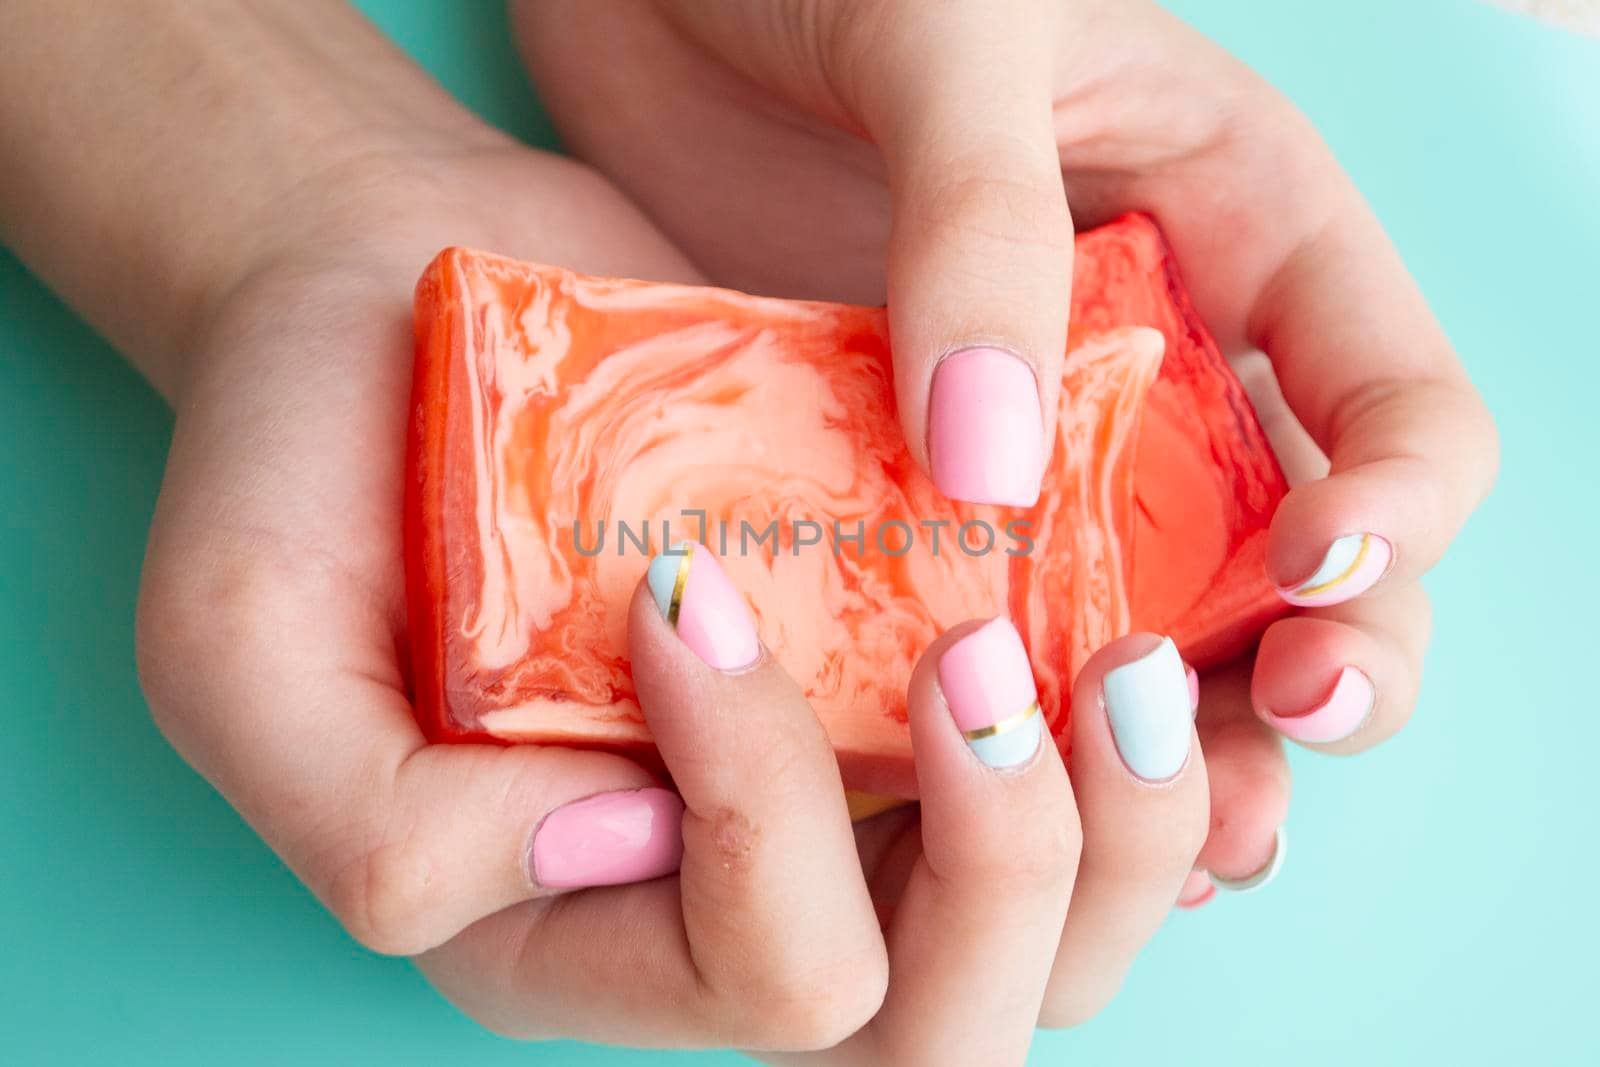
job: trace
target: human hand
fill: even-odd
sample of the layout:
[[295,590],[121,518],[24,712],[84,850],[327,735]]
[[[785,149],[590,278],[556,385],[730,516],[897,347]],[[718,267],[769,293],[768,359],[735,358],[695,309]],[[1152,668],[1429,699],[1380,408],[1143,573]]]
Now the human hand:
[[[1414,705],[1430,618],[1418,581],[1490,486],[1496,462],[1495,429],[1436,322],[1372,214],[1304,117],[1237,61],[1152,3],[1095,0],[920,5],[897,0],[703,4],[648,0],[583,5],[529,2],[515,6],[518,39],[567,145],[618,182],[716,282],[758,293],[889,305],[899,407],[911,451],[950,495],[972,499],[1027,498],[1014,473],[1035,469],[1024,427],[1037,400],[1047,441],[1068,309],[1072,228],[1138,209],[1155,215],[1171,240],[1198,308],[1227,350],[1263,349],[1272,362],[1245,373],[1295,488],[1280,507],[1269,540],[1268,574],[1303,611],[1269,628],[1252,663],[1205,679],[1201,721],[1212,782],[1213,830],[1199,863],[1235,883],[1274,866],[1289,779],[1275,731],[1328,752],[1358,752],[1397,731]],[[937,370],[948,355],[975,344],[1006,350],[1034,373],[987,377],[1019,383],[1005,419],[990,422],[941,399]]]
[[[414,128],[398,143],[365,127],[346,136],[333,156],[301,158],[295,183],[271,203],[271,233],[210,251],[211,285],[194,284],[192,345],[177,359],[146,351],[141,358],[178,413],[143,579],[137,640],[141,675],[155,720],[180,752],[213,783],[361,943],[382,953],[423,954],[435,970],[474,947],[472,983],[450,985],[463,1001],[508,989],[551,997],[592,989],[566,1010],[517,1020],[550,1033],[661,1043],[818,1043],[853,1031],[882,998],[882,940],[865,891],[830,751],[820,785],[816,761],[776,780],[820,799],[765,829],[765,845],[802,866],[731,882],[760,897],[733,910],[734,890],[676,908],[678,879],[649,881],[678,869],[680,802],[645,771],[621,757],[553,748],[426,745],[406,698],[401,503],[413,340],[410,297],[418,272],[441,247],[460,242],[598,273],[696,281],[690,266],[608,185],[582,166],[520,147],[454,111],[430,124],[413,101]],[[457,935],[497,913],[523,934],[490,947]],[[799,977],[837,976],[824,999],[777,1003]],[[154,305],[125,335],[171,336]],[[580,887],[633,881],[632,893],[571,894]],[[818,884],[819,877],[844,864],[851,876]],[[746,745],[771,743],[773,734],[750,730]],[[728,786],[759,794],[748,773]],[[405,77],[383,95],[404,99]],[[611,848],[583,847],[611,832]],[[686,788],[703,782],[680,768]]]
[[[670,760],[688,797],[815,797],[776,820],[768,809],[742,809],[770,857],[679,901],[678,868],[682,801],[625,758],[558,748],[426,745],[406,696],[401,535],[402,456],[411,380],[410,294],[418,269],[442,246],[460,241],[597,272],[694,280],[690,268],[606,184],[578,165],[491,138],[429,158],[370,156],[304,186],[272,255],[216,301],[198,344],[168,383],[179,412],[141,592],[138,657],[154,718],[181,753],[218,788],[362,945],[384,953],[419,955],[452,996],[502,1031],[650,1044],[816,1045],[843,1038],[872,1013],[883,990],[883,943],[863,884],[832,754],[791,764],[771,758],[805,741],[747,715],[740,733],[698,777],[690,758]],[[687,871],[721,875],[720,855],[690,848]],[[518,1007],[505,1018],[483,1006],[513,998]],[[579,888],[639,881],[618,891],[573,894]],[[826,979],[823,996],[800,984]]]
[[[736,862],[719,884],[715,834],[710,871],[690,841],[691,900],[679,901],[680,879],[647,880],[678,865],[678,803],[637,766],[615,757],[555,749],[424,746],[405,699],[399,517],[411,340],[408,297],[417,268],[446,243],[471,243],[591,271],[693,281],[693,271],[607,185],[582,168],[518,147],[466,116],[343,4],[191,5],[171,0],[86,21],[33,0],[5,7],[0,86],[0,121],[1,228],[4,238],[139,366],[176,406],[176,428],[141,591],[138,659],[159,725],[363,943],[386,952],[422,952],[431,974],[486,1015],[498,997],[514,1005],[508,1028],[663,1043],[815,1046],[856,1031],[882,1000],[885,950],[861,877],[832,762],[811,721],[810,758],[783,762],[806,739],[792,729],[763,758],[764,730],[738,735],[720,763],[675,759],[679,780],[695,804],[730,795],[766,844],[760,879]],[[776,814],[758,806],[766,787],[808,800]],[[1194,845],[1170,836],[1166,854],[1177,871]],[[1044,872],[1060,854],[1043,847],[1021,855]],[[512,936],[495,943],[476,933],[497,924]],[[1060,911],[1064,894],[1039,894],[1036,904]],[[117,85],[117,107],[107,108],[103,85]],[[628,889],[568,890],[635,881]]]
[[[835,1061],[928,1063],[957,1037],[926,1025],[925,1014],[968,990],[1018,995],[995,1009],[1001,1039],[985,1032],[982,1062],[1019,1058],[1036,1020],[1075,1021],[1099,1005],[1174,897],[1204,832],[1204,768],[1192,747],[1187,702],[1164,718],[1167,765],[1153,787],[1124,770],[1088,683],[1078,722],[1076,805],[1050,746],[1018,784],[993,786],[1001,800],[977,792],[986,772],[967,756],[945,807],[919,828],[903,813],[851,830],[831,749],[796,687],[772,664],[723,677],[674,636],[643,592],[633,608],[631,658],[646,715],[689,814],[679,846],[678,805],[644,771],[619,757],[557,749],[424,745],[405,698],[398,514],[403,433],[409,377],[408,280],[424,250],[454,238],[614,273],[684,276],[688,270],[593,178],[561,161],[504,145],[445,160],[426,182],[342,174],[337,187],[371,192],[305,219],[305,232],[220,302],[174,389],[180,414],[151,548],[141,615],[141,661],[153,710],[169,737],[234,803],[361,942],[381,951],[412,954],[449,997],[495,1030],[523,1037],[569,1036],[648,1045],[740,1045],[764,1050],[830,1047],[851,1037]],[[967,930],[950,914],[954,901],[981,911],[983,892],[1005,896],[1003,931]],[[887,986],[887,961],[897,957],[922,979]],[[914,707],[931,707],[934,691],[925,667]],[[333,188],[317,188],[306,204],[340,204]],[[740,667],[739,642],[723,642],[724,666]],[[981,820],[960,812],[960,800],[985,804]],[[894,909],[887,945],[877,916]],[[525,223],[507,204],[534,203]]]
[[[154,717],[177,748],[222,792],[362,943],[391,954],[435,950],[481,918],[533,898],[584,946],[523,974],[521,944],[502,943],[475,979],[561,989],[607,978],[609,992],[542,1024],[566,1032],[715,1037],[707,1022],[746,994],[718,979],[742,964],[777,982],[838,971],[842,953],[861,984],[837,983],[842,1013],[853,991],[881,995],[881,937],[858,879],[813,886],[802,870],[734,924],[717,912],[686,940],[692,907],[675,921],[639,931],[603,902],[565,909],[555,898],[578,887],[647,879],[677,870],[681,801],[623,758],[558,749],[426,745],[406,699],[401,501],[413,340],[410,297],[419,271],[443,246],[460,242],[604,273],[696,281],[690,267],[610,186],[584,167],[518,146],[463,112],[349,7],[317,0],[192,4],[177,0],[100,7],[90,19],[47,0],[19,0],[0,7],[0,92],[0,234],[125,352],[174,403],[177,421],[141,586],[138,663]],[[816,806],[784,824],[818,871],[857,861],[835,775]],[[664,945],[690,983],[647,1003],[667,986],[614,966],[644,944]],[[756,1020],[772,1028],[840,1025],[826,1009],[809,1003]],[[809,835],[809,810],[841,816]],[[793,969],[762,966],[769,945]]]
[[628,761],[570,751],[426,746],[407,702],[403,658],[405,615],[400,522],[405,431],[411,382],[411,292],[419,269],[446,243],[468,242],[609,272],[694,280],[692,270],[607,184],[582,167],[477,130],[461,145],[440,145],[434,155],[367,153],[300,186],[269,256],[229,274],[244,277],[209,306],[195,345],[164,385],[178,414],[142,583],[139,626],[140,672],[156,721],[185,757],[213,782],[362,942],[383,952],[412,953],[436,946],[479,917],[548,888],[533,886],[525,862],[529,836],[546,812],[588,794],[654,785],[654,778]]
[[[1037,1021],[1062,1025],[1091,1015],[1116,988],[1127,963],[1168,911],[1206,830],[1206,782],[1184,667],[1171,643],[1147,634],[1125,637],[1092,658],[1073,695],[1073,780],[1042,727],[1030,666],[1016,630],[1005,620],[963,624],[940,637],[923,655],[910,681],[907,706],[922,802],[857,826],[857,862],[831,747],[801,690],[762,649],[748,610],[709,549],[694,544],[686,556],[659,556],[630,605],[629,654],[642,708],[685,803],[682,871],[677,879],[531,902],[487,918],[420,962],[446,995],[497,1030],[526,1038],[568,1034],[654,1044],[730,1043],[757,1049],[776,1062],[893,1065],[1022,1063]],[[506,945],[516,945],[515,968],[507,970]]]

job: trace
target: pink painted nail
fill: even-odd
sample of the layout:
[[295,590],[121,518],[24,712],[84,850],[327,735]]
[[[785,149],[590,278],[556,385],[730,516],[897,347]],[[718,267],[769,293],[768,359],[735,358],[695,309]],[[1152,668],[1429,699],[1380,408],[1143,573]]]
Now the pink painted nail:
[[1190,872],[1176,901],[1176,906],[1187,910],[1201,907],[1216,895],[1216,888],[1206,871],[1197,869]]
[[1367,674],[1352,666],[1346,666],[1339,675],[1329,696],[1317,705],[1299,713],[1275,713],[1269,710],[1262,710],[1262,716],[1267,723],[1290,738],[1307,743],[1327,743],[1341,740],[1354,734],[1367,720],[1375,705],[1375,687]]
[[995,618],[959,640],[941,655],[937,668],[940,685],[958,729],[979,759],[992,768],[1016,767],[1030,759],[1038,749],[1043,735],[1043,721],[1030,663],[1018,632],[1007,618]]
[[1031,367],[1012,353],[990,347],[974,347],[955,352],[942,360],[935,371],[930,398],[929,448],[934,482],[947,497],[977,503],[1031,507],[1038,500],[1045,461],[1042,412],[1037,380]]
[[530,852],[531,874],[536,885],[546,888],[567,889],[631,883],[659,877],[677,870],[682,856],[681,823],[684,804],[675,793],[658,787],[637,790],[603,793],[567,804],[550,813],[536,831]]
[[1305,607],[1329,606],[1351,599],[1367,591],[1387,573],[1394,558],[1393,546],[1381,536],[1368,533],[1357,533],[1341,537],[1332,542],[1316,570],[1304,580],[1292,586],[1278,588],[1279,595],[1290,604]]
[[748,607],[719,564],[714,554],[704,546],[687,540],[656,556],[648,567],[647,581],[659,610],[687,646],[706,663],[717,670],[732,671],[751,665],[759,657],[760,647]]

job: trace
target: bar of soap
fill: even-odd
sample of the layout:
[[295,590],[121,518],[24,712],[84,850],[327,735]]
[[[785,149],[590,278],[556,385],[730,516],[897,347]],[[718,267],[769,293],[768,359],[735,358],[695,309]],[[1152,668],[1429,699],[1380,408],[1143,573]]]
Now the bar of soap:
[[416,292],[416,357],[405,516],[408,611],[416,714],[434,741],[540,742],[613,749],[649,760],[653,749],[628,671],[626,606],[653,553],[682,538],[705,542],[749,601],[764,643],[809,694],[851,788],[901,796],[916,794],[903,694],[914,661],[941,630],[967,619],[1009,614],[1027,642],[1047,724],[1062,735],[1071,680],[1090,653],[1131,628],[1165,632],[1201,668],[1242,653],[1284,609],[1263,572],[1266,527],[1287,486],[1242,389],[1192,309],[1153,221],[1135,214],[1078,237],[1071,328],[1055,445],[1039,503],[1027,509],[960,504],[944,499],[910,459],[895,416],[886,315],[882,309],[758,298],[726,290],[598,278],[452,247],[426,269]]

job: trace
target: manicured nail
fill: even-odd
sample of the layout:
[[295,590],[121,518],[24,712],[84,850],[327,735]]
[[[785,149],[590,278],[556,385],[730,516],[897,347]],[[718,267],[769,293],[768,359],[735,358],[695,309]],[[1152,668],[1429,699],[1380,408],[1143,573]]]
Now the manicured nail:
[[1210,901],[1216,895],[1216,888],[1205,870],[1196,869],[1190,872],[1176,901],[1176,906],[1185,910],[1198,908]]
[[659,610],[687,646],[708,665],[724,672],[751,666],[759,656],[760,648],[751,615],[743,597],[726,576],[714,554],[703,545],[685,540],[654,558],[649,566],[646,579]]
[[1329,606],[1349,600],[1367,591],[1387,572],[1394,558],[1392,545],[1382,537],[1369,533],[1357,533],[1340,537],[1332,542],[1317,569],[1303,581],[1291,587],[1278,587],[1279,595],[1290,604],[1305,607]]
[[1043,720],[1030,663],[1018,632],[1007,618],[995,618],[956,642],[942,654],[937,667],[939,682],[955,723],[978,758],[992,768],[1018,767],[1033,757],[1043,736]]
[[1374,709],[1376,696],[1374,684],[1364,672],[1352,666],[1345,666],[1326,699],[1304,711],[1285,713],[1262,710],[1262,716],[1267,723],[1283,734],[1298,741],[1312,743],[1328,743],[1346,739],[1362,727]]
[[1286,829],[1279,827],[1275,835],[1272,855],[1263,867],[1253,874],[1238,880],[1231,880],[1220,877],[1213,873],[1209,876],[1214,885],[1221,889],[1237,893],[1248,892],[1263,888],[1277,876],[1283,865],[1287,849]]
[[1163,638],[1160,644],[1140,658],[1110,670],[1102,680],[1103,697],[1114,741],[1127,767],[1140,779],[1153,782],[1167,780],[1181,771],[1188,758],[1193,727],[1189,683],[1183,662],[1171,638]]
[[567,804],[550,813],[536,831],[529,854],[533,883],[544,888],[563,889],[623,884],[647,880],[677,871],[682,855],[681,824],[684,804],[675,793],[659,788],[603,793]]
[[935,369],[930,399],[929,449],[934,482],[947,497],[968,502],[1031,507],[1039,497],[1045,459],[1042,412],[1037,380],[1031,367],[1015,355],[997,348],[973,347],[946,356]]

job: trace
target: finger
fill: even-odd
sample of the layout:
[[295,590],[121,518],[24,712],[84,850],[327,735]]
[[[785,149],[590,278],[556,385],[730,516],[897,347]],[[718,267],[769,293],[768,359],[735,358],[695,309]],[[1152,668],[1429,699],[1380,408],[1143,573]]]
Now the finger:
[[834,3],[805,8],[813,17],[796,19],[786,7],[673,2],[665,8],[678,26],[743,73],[813,115],[874,140],[886,164],[892,213],[887,285],[897,404],[909,449],[943,492],[959,500],[1025,506],[1035,503],[1054,435],[1069,307],[1073,230],[1065,196],[1052,116],[1054,48],[1061,5],[1042,0],[922,5]]
[[1018,1],[1009,3],[924,5],[916,10],[921,32],[874,32],[875,20],[860,20],[861,30],[841,35],[843,83],[868,132],[884,152],[892,200],[888,300],[898,408],[909,447],[947,497],[981,503],[1030,506],[1036,501],[1054,435],[1070,298],[1073,229],[1063,187],[1051,113],[1054,25],[1060,5]]
[[709,548],[687,542],[655,560],[630,612],[630,652],[640,699],[657,745],[686,804],[683,830],[685,853],[680,873],[684,926],[692,946],[701,988],[731,1008],[724,1031],[748,1048],[759,1034],[741,1034],[738,1006],[756,1000],[827,1000],[841,990],[860,989],[854,1026],[864,1024],[878,1005],[887,974],[881,935],[860,869],[838,769],[828,738],[796,683],[761,649],[748,608]]
[[1411,583],[1368,597],[1275,622],[1264,635],[1257,654],[1250,699],[1263,722],[1285,736],[1304,745],[1335,754],[1362,752],[1396,733],[1408,720],[1419,690],[1423,657],[1431,627],[1431,611],[1421,584]]
[[1180,906],[1197,906],[1211,897],[1207,887],[1235,888],[1249,884],[1259,888],[1282,866],[1283,853],[1278,847],[1290,800],[1291,776],[1280,737],[1255,715],[1250,700],[1251,661],[1243,661],[1209,673],[1202,682],[1197,726],[1208,772],[1211,814],[1209,831],[1195,863],[1198,876],[1187,882],[1177,901]]
[[[369,600],[345,589],[318,597],[310,613],[290,577],[264,566],[216,574],[192,555],[184,558],[184,578],[149,582],[141,613],[141,668],[153,710],[176,747],[220,790],[361,943],[381,953],[412,954],[442,943],[475,920],[522,900],[583,884],[655,877],[676,866],[676,801],[644,769],[616,756],[548,749],[426,745],[401,689],[387,624]],[[545,870],[545,879],[535,879],[534,858],[555,837],[587,842],[588,865]],[[151,559],[152,574],[173,565],[159,550]]]
[[1203,906],[1214,898],[1217,892],[1217,888],[1205,870],[1196,868],[1188,874],[1174,906],[1186,910],[1193,910]]
[[489,1027],[520,1038],[563,1036],[657,1046],[729,1045],[763,1049],[812,1049],[834,1045],[864,1025],[881,1003],[887,980],[886,950],[860,868],[838,771],[826,736],[798,687],[760,646],[747,606],[710,550],[683,544],[654,560],[629,609],[629,651],[634,679],[647,722],[684,801],[680,877],[536,901],[489,918],[421,961],[431,980]]
[[[1431,624],[1426,595],[1416,583],[1386,586],[1359,600],[1308,610],[1300,618],[1284,620],[1270,628],[1256,659],[1256,692],[1252,702],[1266,725],[1296,740],[1342,752],[1360,751],[1397,731],[1406,720],[1420,684],[1421,664]],[[1327,461],[1285,403],[1273,373],[1258,359],[1247,359],[1236,366],[1292,486],[1300,486],[1327,474]],[[1352,661],[1359,655],[1376,675]]]
[[888,1064],[1021,1064],[1025,1060],[1072,888],[1080,846],[1080,827],[1070,784],[1054,744],[1046,744],[1031,668],[1016,629],[1004,618],[955,628],[933,644],[915,669],[908,693],[911,733],[921,797],[922,858],[913,868],[889,930],[890,965],[895,977],[881,1012],[864,1039],[874,1043],[864,1062]]
[[[1198,908],[1211,900],[1219,888],[1239,893],[1262,888],[1278,875],[1286,857],[1285,823],[1292,779],[1279,735],[1256,716],[1249,693],[1254,657],[1209,673],[1204,682],[1197,721],[1202,747],[1206,754],[1211,797],[1210,828],[1194,869],[1175,903],[1182,909]],[[1326,476],[1328,461],[1285,402],[1270,362],[1260,353],[1249,353],[1233,363],[1291,486]]]
[[1279,506],[1269,536],[1267,571],[1286,600],[1299,606],[1327,606],[1361,595],[1385,579],[1397,585],[1413,581],[1433,565],[1491,486],[1499,457],[1494,423],[1417,288],[1372,213],[1346,179],[1329,196],[1335,206],[1326,221],[1285,260],[1259,297],[1249,323],[1252,340],[1270,355],[1289,406],[1332,462],[1329,477],[1295,488]]
[[1209,805],[1206,764],[1194,729],[1187,671],[1172,640],[1143,632],[1117,639],[1088,660],[1073,688],[1071,720],[1071,774],[1083,823],[1083,853],[1077,882],[1041,1016],[1043,1026],[1075,1026],[1096,1014],[1114,996],[1138,952],[1164,921],[1190,872],[1207,833]]

